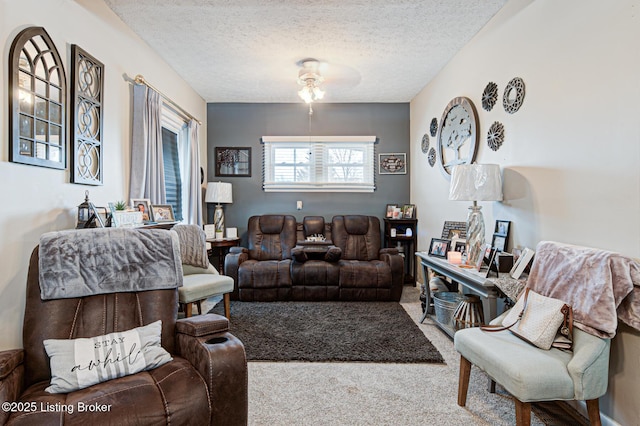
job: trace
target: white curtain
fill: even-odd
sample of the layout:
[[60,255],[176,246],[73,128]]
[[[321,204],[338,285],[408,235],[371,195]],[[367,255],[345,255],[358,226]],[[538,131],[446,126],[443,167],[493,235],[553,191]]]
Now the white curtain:
[[162,142],[161,110],[162,106],[161,94],[145,85],[134,84],[133,125],[131,161],[130,198],[149,198],[152,204],[166,204]]
[[184,219],[187,223],[202,226],[203,222],[202,193],[200,171],[199,148],[199,130],[200,126],[193,118],[188,125],[188,139],[187,143],[188,149],[188,173],[187,211]]

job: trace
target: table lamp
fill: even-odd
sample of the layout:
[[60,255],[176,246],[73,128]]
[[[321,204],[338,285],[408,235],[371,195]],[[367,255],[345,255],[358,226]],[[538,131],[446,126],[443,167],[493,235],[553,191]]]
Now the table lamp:
[[216,203],[214,214],[214,222],[216,233],[216,239],[220,234],[220,239],[224,234],[225,227],[224,220],[224,212],[221,203],[233,203],[232,194],[232,183],[214,182],[208,182],[205,197],[205,203]]
[[499,165],[493,164],[460,164],[453,167],[450,187],[449,200],[468,201],[473,201],[473,205],[469,207],[467,222],[466,242],[467,246],[467,263],[473,265],[477,264],[479,257],[484,255],[483,250],[485,242],[485,225],[481,207],[476,202],[481,201],[502,201],[502,182]]

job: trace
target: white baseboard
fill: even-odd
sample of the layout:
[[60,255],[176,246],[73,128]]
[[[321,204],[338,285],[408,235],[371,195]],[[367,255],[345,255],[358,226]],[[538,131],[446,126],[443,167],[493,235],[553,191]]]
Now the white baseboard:
[[[585,417],[588,418],[588,414],[585,401],[572,401],[564,401],[571,406],[579,412]],[[600,412],[601,421],[603,426],[621,426],[619,423]]]

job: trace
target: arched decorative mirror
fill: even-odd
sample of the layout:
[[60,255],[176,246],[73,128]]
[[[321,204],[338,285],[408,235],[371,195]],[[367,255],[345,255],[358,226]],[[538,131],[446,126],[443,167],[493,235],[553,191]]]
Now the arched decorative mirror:
[[46,31],[41,27],[29,27],[20,32],[13,41],[9,54],[10,126],[10,161],[18,163],[61,169],[66,168],[66,121],[65,117],[66,105],[66,78],[63,65],[57,50]]

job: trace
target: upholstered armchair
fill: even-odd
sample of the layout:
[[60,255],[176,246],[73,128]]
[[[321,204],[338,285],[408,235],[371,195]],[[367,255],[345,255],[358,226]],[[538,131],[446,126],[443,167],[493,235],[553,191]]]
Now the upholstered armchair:
[[343,216],[334,216],[332,220],[332,240],[335,246],[341,249],[340,268],[340,300],[362,300],[399,301],[402,294],[404,263],[396,248],[381,248],[381,231],[379,219],[374,216],[352,215]]
[[266,301],[287,300],[291,299],[291,277],[290,273],[291,251],[296,244],[296,219],[290,215],[263,215],[250,217],[248,221],[247,235],[248,243],[247,248],[233,247],[225,258],[225,275],[232,277],[235,282],[235,287],[231,298],[245,301]]
[[[86,296],[62,298],[41,298],[40,273],[43,264],[60,261],[59,256],[40,256],[38,247],[31,254],[27,283],[23,335],[23,348],[0,352],[0,402],[23,402],[15,410],[0,410],[0,424],[24,425],[45,424],[102,424],[243,425],[247,423],[247,368],[243,344],[229,332],[227,319],[218,315],[205,315],[177,320],[179,281],[171,288],[119,292],[117,287],[105,290],[112,282],[100,282],[103,292]],[[123,333],[153,323],[157,326],[157,349],[166,351],[172,359],[159,366],[73,390],[54,393],[45,390],[51,383],[54,370],[47,343],[54,339],[77,349],[77,341],[115,333]],[[146,232],[147,243],[157,242],[171,233],[163,230],[147,231],[106,229],[65,231],[83,233],[91,240],[95,233],[116,235],[111,246],[94,246],[89,241],[89,249],[95,256],[80,263],[79,269],[88,264],[98,270],[105,264],[121,278],[132,272],[131,268],[120,268],[120,263],[111,261],[127,250],[129,233]],[[90,353],[94,369],[102,374],[108,369],[107,360],[132,354],[133,346],[130,352],[116,347],[112,353]],[[140,282],[152,275],[144,273],[158,267],[153,265],[135,271]],[[72,356],[70,363],[77,366],[63,371],[83,370],[85,365]],[[61,258],[73,252],[75,245],[69,244],[59,250]],[[141,252],[139,258],[153,262],[153,253]],[[145,343],[140,336],[139,348],[146,361]],[[181,277],[179,258],[174,276]],[[159,250],[171,251],[171,246],[163,246]],[[153,247],[152,243],[139,247]],[[107,259],[109,252],[115,256]]]

